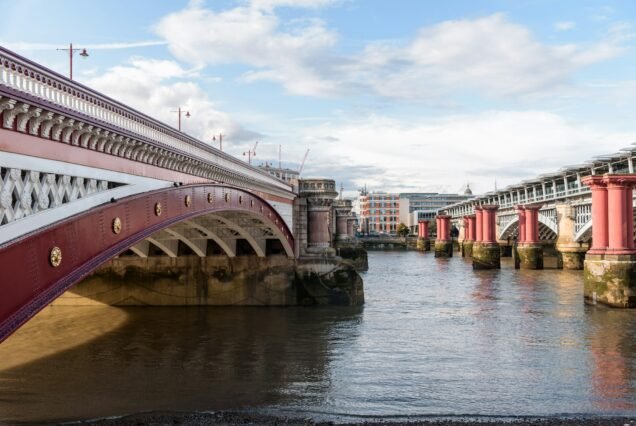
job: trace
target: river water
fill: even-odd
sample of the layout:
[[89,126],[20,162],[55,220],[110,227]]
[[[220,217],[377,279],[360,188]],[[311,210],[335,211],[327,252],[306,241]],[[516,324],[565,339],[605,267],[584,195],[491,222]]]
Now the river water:
[[515,271],[507,259],[499,271],[473,271],[470,262],[461,258],[445,260],[417,252],[370,252],[370,270],[364,274],[366,301],[364,308],[187,308],[49,307],[0,346],[0,421],[20,422],[83,419],[151,411],[253,410],[263,413],[352,421],[374,417],[483,415],[494,416],[589,414],[636,414],[636,312],[607,309],[583,305],[581,271]]

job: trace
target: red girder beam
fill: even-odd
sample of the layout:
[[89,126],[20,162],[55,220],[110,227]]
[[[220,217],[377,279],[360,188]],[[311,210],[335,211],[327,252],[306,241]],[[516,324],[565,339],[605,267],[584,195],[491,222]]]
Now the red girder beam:
[[[249,212],[280,230],[292,249],[294,245],[293,236],[276,210],[262,198],[252,193],[233,187],[218,185],[191,185],[154,191],[117,200],[43,228],[34,233],[12,241],[0,247],[0,342],[73,285],[110,259],[159,230],[181,221],[214,212],[225,211]],[[62,260],[58,267],[53,266],[50,257],[54,246],[61,250]],[[118,217],[122,225],[118,234],[113,231],[113,223]],[[161,214],[157,215],[155,210],[157,203],[161,203]]]

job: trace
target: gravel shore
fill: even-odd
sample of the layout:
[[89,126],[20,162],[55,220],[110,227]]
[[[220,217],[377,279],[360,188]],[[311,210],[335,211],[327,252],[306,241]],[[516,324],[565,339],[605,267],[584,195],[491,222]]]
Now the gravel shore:
[[487,426],[500,425],[568,426],[588,425],[599,426],[636,426],[636,418],[614,417],[591,417],[569,418],[556,417],[538,418],[488,419],[431,419],[423,420],[415,418],[413,420],[401,419],[399,421],[376,419],[370,421],[350,422],[346,420],[337,423],[320,421],[315,421],[309,418],[289,417],[280,417],[247,413],[227,412],[219,412],[217,413],[153,413],[139,414],[117,418],[95,420],[82,422],[78,424],[96,426],[137,426],[146,425],[153,426],[176,425],[289,425],[293,426],[322,425],[426,425],[452,426],[481,425]]

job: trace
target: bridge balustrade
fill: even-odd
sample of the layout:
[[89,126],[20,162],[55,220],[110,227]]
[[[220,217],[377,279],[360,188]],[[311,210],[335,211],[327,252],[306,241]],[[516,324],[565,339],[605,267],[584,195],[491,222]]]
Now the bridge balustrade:
[[86,116],[151,140],[176,153],[184,153],[257,181],[288,191],[290,190],[289,185],[256,168],[246,165],[241,161],[179,131],[83,85],[68,79],[33,62],[0,47],[0,90],[3,86],[13,91],[27,95],[26,99],[30,98],[57,106]]

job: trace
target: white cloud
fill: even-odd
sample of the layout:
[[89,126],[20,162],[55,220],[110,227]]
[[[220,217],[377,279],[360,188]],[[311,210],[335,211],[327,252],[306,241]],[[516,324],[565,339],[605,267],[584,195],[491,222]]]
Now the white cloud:
[[323,21],[313,19],[283,23],[275,13],[276,6],[319,6],[332,2],[328,0],[253,0],[249,5],[216,12],[195,3],[183,10],[164,17],[155,28],[156,33],[167,41],[170,51],[179,59],[196,65],[243,64],[252,68],[241,77],[244,82],[274,81],[293,94],[316,96],[331,96],[373,93],[384,97],[423,100],[439,99],[459,90],[471,90],[486,96],[515,96],[546,91],[567,84],[576,71],[585,66],[615,57],[623,51],[622,44],[626,39],[619,30],[594,44],[584,46],[572,44],[548,45],[538,41],[526,27],[509,21],[505,15],[500,13],[480,18],[446,21],[420,30],[413,39],[405,43],[389,42],[371,42],[359,53],[346,57],[337,53],[338,34],[324,25]]
[[240,141],[253,138],[255,134],[244,129],[223,112],[218,110],[199,85],[189,79],[198,76],[197,71],[186,70],[174,61],[142,58],[134,58],[129,65],[112,67],[105,74],[87,80],[86,84],[122,102],[174,127],[177,127],[177,113],[172,112],[181,106],[191,112],[191,118],[182,117],[182,129],[187,133],[206,141],[210,140],[212,136],[221,132],[227,135],[229,141]]
[[[570,122],[556,114],[538,111],[489,111],[477,114],[447,117],[443,119],[417,122],[374,116],[344,124],[327,123],[307,129],[303,142],[311,148],[310,161],[307,168],[309,174],[352,179],[352,187],[367,185],[371,188],[393,191],[414,191],[431,190],[457,192],[468,182],[478,193],[493,190],[495,180],[500,188],[543,173],[556,171],[562,166],[586,161],[597,155],[608,154],[628,145],[636,136],[636,132],[629,134],[614,132],[584,123]],[[314,135],[328,135],[333,139],[319,138]]]
[[170,51],[179,59],[197,65],[213,65],[237,63],[249,65],[256,68],[244,76],[246,82],[265,79],[279,81],[291,92],[302,94],[312,94],[334,91],[331,83],[322,78],[314,67],[315,63],[327,49],[334,46],[337,38],[335,33],[326,29],[321,21],[315,20],[298,21],[282,29],[278,17],[269,11],[250,7],[240,7],[220,12],[216,12],[191,5],[185,9],[167,16],[158,23],[155,29],[157,33],[168,41]]
[[569,21],[559,21],[554,24],[554,28],[559,31],[567,31],[575,28],[576,24],[575,22]]

